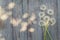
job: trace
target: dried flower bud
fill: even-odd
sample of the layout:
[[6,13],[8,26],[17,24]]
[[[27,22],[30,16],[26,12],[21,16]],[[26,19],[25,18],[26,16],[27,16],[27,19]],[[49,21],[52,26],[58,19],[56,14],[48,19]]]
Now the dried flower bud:
[[32,32],[36,31],[35,30],[34,28],[31,28],[27,31]]
[[36,18],[35,14],[32,14],[32,15],[29,20],[32,21],[34,21]]
[[29,14],[28,13],[24,13],[22,17],[23,18],[28,18],[29,16]]
[[4,21],[8,18],[8,15],[4,14],[0,16],[0,19]]
[[11,9],[15,7],[15,3],[13,2],[12,2],[8,4],[8,9]]
[[21,27],[27,27],[28,25],[28,23],[26,22],[22,22],[21,25]]
[[20,32],[23,32],[27,30],[27,27],[22,27],[20,30]]
[[20,24],[22,20],[18,19],[13,19],[15,18],[11,19],[10,23],[14,25],[12,26],[18,26],[19,22]]

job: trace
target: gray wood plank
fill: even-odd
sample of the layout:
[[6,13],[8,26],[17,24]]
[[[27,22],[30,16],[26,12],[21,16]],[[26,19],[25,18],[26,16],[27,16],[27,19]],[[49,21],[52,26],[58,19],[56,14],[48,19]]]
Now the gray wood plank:
[[[0,30],[0,34],[2,34],[4,36],[2,37],[6,39],[4,40],[12,40],[12,30],[9,20],[9,18],[3,22],[5,23],[3,24],[4,28]],[[0,6],[2,6],[5,10],[7,12],[6,8],[9,3],[13,1],[11,0],[0,0]],[[1,24],[0,26],[1,28]],[[3,40],[3,39],[2,38],[2,40]]]
[[[14,0],[12,1],[16,3],[15,9],[14,7],[13,12],[13,18],[17,18],[22,19],[22,15],[26,12],[27,12],[27,1],[25,0]],[[21,26],[19,25],[15,27],[14,30],[15,31],[14,40],[27,40],[27,32],[20,32]],[[23,19],[23,21],[24,21],[24,20]]]
[[[38,25],[39,21],[38,13],[40,12],[40,8],[39,10],[41,4],[45,4],[49,7],[47,8],[51,8],[54,9],[54,16],[52,16],[56,18],[56,22],[57,22],[52,28],[50,25],[49,30],[51,33],[51,37],[52,35],[53,40],[60,40],[60,34],[59,36],[60,30],[60,26],[59,28],[60,24],[60,21],[59,23],[60,17],[59,18],[60,12],[59,13],[60,8],[60,4],[59,6],[60,0],[58,0],[58,3],[57,0],[12,0],[14,1],[10,0],[2,0],[1,2],[0,0],[0,5],[5,8],[6,11],[8,11],[6,7],[8,4],[8,3],[13,2],[17,3],[16,4],[16,6],[12,9],[13,13],[12,11],[13,15],[12,13],[12,18],[17,18],[22,19],[22,15],[27,12],[31,15],[33,11],[36,15],[37,17],[37,21],[36,19],[37,23],[38,24],[34,24],[30,25],[30,29],[32,26],[35,30],[36,31],[32,33],[28,31],[28,30],[24,32],[20,32],[21,25],[19,23],[19,25],[15,27],[10,25],[10,21],[9,23],[10,19],[9,18],[4,22],[5,24],[4,23],[5,28],[0,31],[0,33],[2,33],[5,38],[5,40],[43,40],[43,36],[42,38],[43,34],[42,36],[42,30],[40,26]],[[23,21],[25,21],[24,19]],[[58,4],[58,5],[57,6],[57,4]],[[58,8],[58,9],[57,10],[57,8]],[[12,27],[13,27],[13,28],[12,29]]]
[[60,34],[59,36],[60,32],[60,20],[59,22],[60,18],[60,0],[58,0],[57,3],[58,13],[57,17],[58,27],[58,33],[57,37],[58,35],[58,40],[60,40]]
[[29,39],[34,40],[42,40],[42,32],[41,27],[37,24],[39,24],[39,19],[38,14],[40,10],[39,11],[40,4],[38,3],[41,3],[37,0],[29,0],[29,13],[32,14],[34,12],[37,18],[36,22],[37,20],[37,23],[36,24],[32,24],[32,26],[31,27],[35,29],[35,32],[32,32],[31,35],[32,37]]

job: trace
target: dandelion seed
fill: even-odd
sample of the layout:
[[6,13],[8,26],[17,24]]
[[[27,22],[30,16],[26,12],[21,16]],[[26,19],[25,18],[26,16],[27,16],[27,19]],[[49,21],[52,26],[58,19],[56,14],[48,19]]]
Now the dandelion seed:
[[32,32],[36,31],[35,30],[34,28],[31,28],[27,31]]
[[28,18],[29,16],[29,14],[27,13],[23,13],[25,14],[21,17],[24,18]]
[[47,9],[46,5],[42,5],[41,4],[40,9],[44,11],[45,10]]
[[56,19],[55,18],[51,18],[50,21],[52,27],[56,22]]
[[45,13],[44,12],[40,12],[39,15],[39,17],[44,17],[45,15]]
[[50,18],[49,16],[48,16],[44,16],[43,20],[46,22],[51,19]]
[[15,3],[13,2],[12,2],[8,4],[8,9],[11,9],[15,7]]
[[45,22],[42,20],[40,20],[39,25],[41,26],[45,26]]
[[54,14],[54,10],[52,9],[48,9],[47,12],[47,14],[52,15]]

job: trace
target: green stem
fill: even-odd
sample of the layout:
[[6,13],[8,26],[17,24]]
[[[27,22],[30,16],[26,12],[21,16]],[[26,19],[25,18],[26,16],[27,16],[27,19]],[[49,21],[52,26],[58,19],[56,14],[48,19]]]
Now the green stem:
[[47,31],[47,32],[51,40],[52,40],[52,38],[48,30]]
[[46,40],[46,32],[48,28],[48,25],[45,26],[44,36],[44,40]]
[[46,31],[45,29],[44,36],[44,40],[46,40]]
[[46,31],[48,34],[50,39],[52,40],[51,36],[48,30],[48,25],[46,25],[45,30],[44,36],[44,40],[46,39]]

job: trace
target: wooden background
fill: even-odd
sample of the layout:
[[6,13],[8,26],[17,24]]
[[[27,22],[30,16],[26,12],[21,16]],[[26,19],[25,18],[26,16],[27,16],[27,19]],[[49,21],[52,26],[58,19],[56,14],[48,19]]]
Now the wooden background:
[[[39,8],[41,4],[47,4],[48,7],[53,8],[55,13],[55,16],[54,17],[56,18],[57,21],[56,21],[56,24],[53,27],[49,27],[49,31],[50,31],[53,39],[53,40],[60,40],[60,0],[0,0],[0,5],[5,8],[6,10],[8,9],[6,7],[8,3],[10,3],[10,2],[15,2],[16,4],[15,8],[12,9],[12,12],[13,14],[12,14],[12,17],[14,17],[14,18],[21,18],[19,16],[22,16],[25,12],[27,12],[31,14],[32,12],[35,12],[37,17],[37,22],[39,22],[38,14],[40,10],[39,10]],[[41,27],[38,25],[38,23],[37,24],[33,25],[33,28],[35,29],[35,32],[31,33],[30,32],[26,31],[25,32],[21,32],[19,31],[20,30],[20,25],[18,27],[12,27],[12,25],[9,23],[9,19],[5,21],[5,25],[4,24],[5,28],[0,30],[0,33],[2,33],[5,39],[5,40],[43,40],[43,36],[42,35],[43,33],[42,33]],[[18,15],[20,15],[18,16]]]

